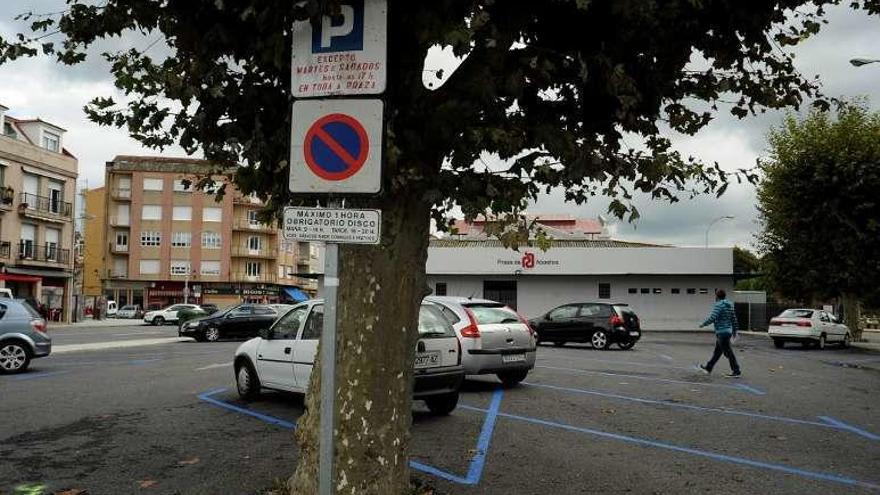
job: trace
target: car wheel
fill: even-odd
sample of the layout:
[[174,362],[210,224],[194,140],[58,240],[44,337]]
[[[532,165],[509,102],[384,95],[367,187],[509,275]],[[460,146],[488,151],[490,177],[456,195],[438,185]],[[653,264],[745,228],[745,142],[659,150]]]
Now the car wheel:
[[846,333],[844,338],[841,344],[841,347],[846,348],[850,346],[851,341],[851,337],[849,333]]
[[514,371],[509,371],[496,374],[505,387],[510,387],[515,386],[525,379],[528,373],[528,370],[518,370]]
[[220,330],[216,327],[208,327],[205,331],[204,335],[206,340],[210,342],[216,342],[220,337]]
[[459,392],[457,391],[451,393],[443,394],[427,397],[425,400],[426,405],[431,412],[436,415],[448,415],[456,408],[459,398]]
[[783,340],[779,338],[774,338],[773,341],[774,346],[779,349],[784,348],[785,343],[784,340]]
[[594,348],[598,350],[603,350],[607,349],[609,344],[607,335],[605,331],[601,330],[596,330],[593,334],[591,338],[591,343]]
[[825,349],[826,345],[826,337],[823,333],[819,338],[817,345],[818,349],[823,350]]
[[236,385],[239,396],[243,399],[252,399],[258,396],[261,388],[259,378],[256,372],[250,362],[246,361],[237,367],[236,376]]
[[553,344],[557,347],[561,347],[565,346],[566,342],[564,341],[554,341]]
[[6,373],[10,374],[23,372],[28,368],[30,361],[30,354],[25,344],[17,341],[6,342],[0,345],[0,373]]
[[156,326],[163,326],[165,325],[165,321],[164,317],[160,316],[158,316],[153,319],[153,324]]
[[624,350],[628,350],[634,347],[634,346],[636,342],[633,340],[624,340],[626,341],[621,341],[617,343],[620,349]]

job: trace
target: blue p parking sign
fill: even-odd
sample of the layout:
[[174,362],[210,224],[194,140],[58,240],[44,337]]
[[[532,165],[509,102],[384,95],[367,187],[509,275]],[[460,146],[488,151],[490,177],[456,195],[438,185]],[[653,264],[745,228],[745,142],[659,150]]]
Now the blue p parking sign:
[[335,16],[323,16],[319,29],[314,29],[312,33],[312,53],[329,53],[345,51],[358,51],[363,50],[364,40],[364,0],[352,0],[340,6],[340,14]]

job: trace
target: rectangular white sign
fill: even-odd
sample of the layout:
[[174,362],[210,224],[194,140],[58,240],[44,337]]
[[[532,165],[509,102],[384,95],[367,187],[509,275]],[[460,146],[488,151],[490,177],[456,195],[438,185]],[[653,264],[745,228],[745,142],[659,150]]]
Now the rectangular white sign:
[[314,29],[309,21],[296,22],[293,26],[292,95],[296,98],[318,97],[332,95],[362,95],[383,93],[386,88],[387,0],[343,0],[340,6],[340,14],[336,16],[323,16]]
[[381,211],[372,209],[315,208],[301,207],[287,207],[284,211],[282,236],[287,240],[349,244],[379,244],[381,235]]

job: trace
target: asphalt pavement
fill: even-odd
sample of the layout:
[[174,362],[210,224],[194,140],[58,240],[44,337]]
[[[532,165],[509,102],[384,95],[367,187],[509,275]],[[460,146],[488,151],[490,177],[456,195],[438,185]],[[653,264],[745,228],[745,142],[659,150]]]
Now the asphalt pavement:
[[[411,456],[414,475],[450,494],[713,493],[729,494],[880,493],[880,354],[862,349],[775,349],[765,336],[742,336],[735,345],[745,376],[737,381],[720,376],[728,367],[723,361],[710,377],[693,369],[711,353],[711,334],[647,333],[632,351],[595,351],[588,346],[540,347],[538,365],[521,386],[504,390],[492,376],[466,381],[459,408],[447,417],[432,417],[420,402],[415,405]],[[255,402],[243,403],[235,396],[231,360],[237,342],[203,343],[177,340],[175,327],[137,326],[65,329],[52,332],[55,346],[74,350],[35,360],[29,373],[0,378],[0,493],[9,494],[26,487],[43,486],[45,494],[67,488],[89,490],[88,494],[256,494],[294,471],[298,452],[291,431],[302,412],[302,397],[268,392]],[[166,342],[123,348],[127,340],[162,340]]]

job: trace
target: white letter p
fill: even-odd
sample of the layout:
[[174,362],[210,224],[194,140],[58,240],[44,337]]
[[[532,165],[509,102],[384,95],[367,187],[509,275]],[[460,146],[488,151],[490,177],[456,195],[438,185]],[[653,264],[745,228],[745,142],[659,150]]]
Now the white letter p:
[[330,47],[332,38],[337,37],[345,36],[351,33],[354,27],[354,10],[352,6],[348,5],[341,5],[340,7],[343,20],[342,24],[337,26],[331,25],[331,16],[323,16],[321,30],[321,47],[326,48]]

